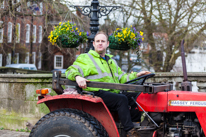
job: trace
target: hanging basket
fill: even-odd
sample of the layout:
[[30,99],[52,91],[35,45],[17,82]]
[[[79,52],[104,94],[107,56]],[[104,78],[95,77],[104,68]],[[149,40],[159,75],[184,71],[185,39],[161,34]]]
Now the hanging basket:
[[61,48],[75,48],[79,46],[79,42],[77,43],[78,42],[70,43],[68,41],[69,37],[64,34],[62,35],[60,35],[57,40],[57,45]]
[[81,43],[85,43],[87,40],[87,33],[82,30],[79,30],[79,29],[75,23],[72,23],[69,21],[61,23],[60,21],[59,25],[55,26],[54,25],[54,30],[50,32],[50,35],[48,37],[49,41],[53,44],[51,45],[55,45],[60,48],[74,48],[78,47]]
[[130,46],[125,42],[123,42],[119,43],[117,39],[116,40],[114,36],[109,36],[109,43],[110,41],[109,48],[112,49],[117,50],[121,50],[125,51],[130,49]]

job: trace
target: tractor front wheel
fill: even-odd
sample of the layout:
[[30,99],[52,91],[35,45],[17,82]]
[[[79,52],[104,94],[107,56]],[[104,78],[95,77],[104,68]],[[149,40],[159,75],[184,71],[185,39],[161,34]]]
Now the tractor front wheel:
[[85,112],[73,109],[60,109],[62,110],[57,110],[50,113],[41,118],[36,124],[33,128],[29,136],[30,137],[108,137],[108,135],[106,131],[99,121],[98,121],[93,117]]

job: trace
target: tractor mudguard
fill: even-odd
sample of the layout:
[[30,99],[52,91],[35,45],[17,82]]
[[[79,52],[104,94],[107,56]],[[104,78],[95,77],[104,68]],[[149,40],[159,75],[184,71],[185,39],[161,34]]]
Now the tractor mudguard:
[[118,137],[120,136],[116,125],[114,120],[110,112],[107,107],[104,103],[102,99],[98,97],[94,97],[90,95],[70,94],[68,95],[64,94],[66,95],[47,96],[43,97],[45,98],[39,97],[39,102],[38,100],[37,104],[44,103],[46,104],[50,111],[54,111],[60,109],[66,108],[70,108],[80,110],[85,112],[91,115],[97,119],[102,125],[105,129],[110,137]]

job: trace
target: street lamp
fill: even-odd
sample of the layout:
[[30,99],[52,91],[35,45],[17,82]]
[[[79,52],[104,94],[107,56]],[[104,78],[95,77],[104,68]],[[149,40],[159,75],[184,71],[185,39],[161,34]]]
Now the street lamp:
[[[122,7],[120,6],[99,6],[99,4],[98,0],[94,0],[91,2],[91,6],[78,6],[80,5],[74,6],[70,6],[76,8],[85,16],[88,16],[90,19],[90,24],[91,28],[90,26],[91,35],[89,36],[88,37],[88,45],[89,45],[86,50],[85,52],[87,53],[90,49],[94,49],[93,44],[94,38],[99,29],[98,27],[99,25],[99,18],[101,18],[102,16],[106,16],[113,10],[115,10]],[[81,7],[82,9],[79,8]]]

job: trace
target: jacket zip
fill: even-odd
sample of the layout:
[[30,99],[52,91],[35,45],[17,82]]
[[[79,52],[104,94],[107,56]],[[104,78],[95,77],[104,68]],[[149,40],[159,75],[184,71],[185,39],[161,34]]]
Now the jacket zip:
[[107,60],[107,63],[109,67],[111,73],[114,80],[115,82],[115,80],[114,76],[112,72],[109,64]]
[[[110,70],[110,72],[114,80],[115,80],[114,76],[109,65],[108,61],[106,60],[104,61],[106,61],[108,66]],[[100,60],[103,65],[102,59],[101,61],[101,57],[100,59]]]

